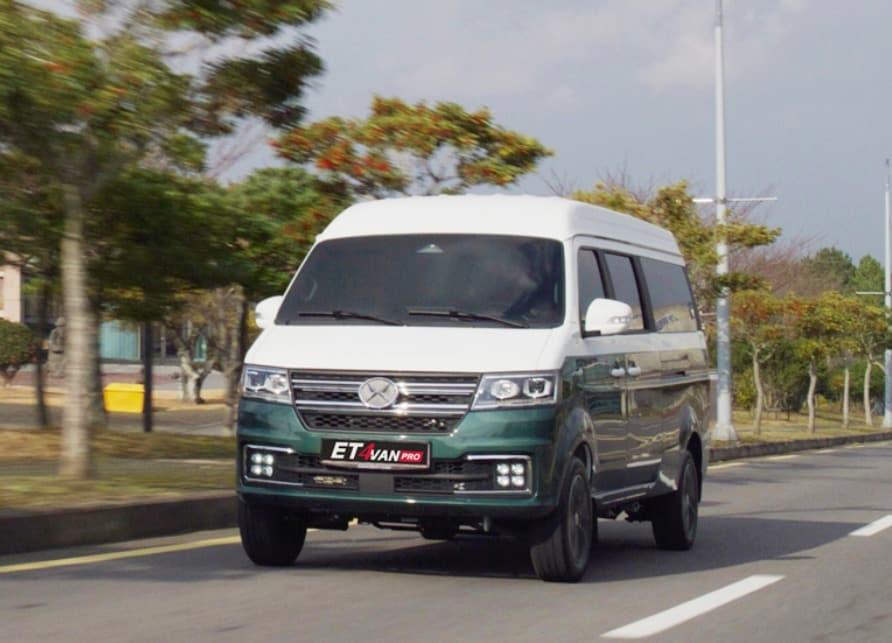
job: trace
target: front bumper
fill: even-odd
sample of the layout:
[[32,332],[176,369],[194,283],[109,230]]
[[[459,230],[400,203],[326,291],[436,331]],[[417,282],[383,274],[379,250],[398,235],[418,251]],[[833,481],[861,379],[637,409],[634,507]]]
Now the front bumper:
[[290,449],[296,454],[312,457],[320,454],[323,438],[392,440],[396,437],[366,432],[329,432],[305,429],[292,406],[243,399],[239,408],[238,435],[238,493],[244,500],[332,514],[478,519],[483,517],[527,519],[546,515],[555,508],[557,495],[555,470],[558,465],[553,446],[556,412],[554,407],[469,412],[450,434],[408,434],[406,440],[430,442],[432,463],[464,462],[469,455],[529,456],[532,470],[529,493],[483,492],[463,493],[446,490],[402,491],[397,480],[412,477],[424,478],[426,474],[388,471],[347,471],[336,468],[325,469],[330,475],[350,474],[352,488],[310,488],[302,484],[282,484],[246,479],[242,455],[246,445],[261,445]]

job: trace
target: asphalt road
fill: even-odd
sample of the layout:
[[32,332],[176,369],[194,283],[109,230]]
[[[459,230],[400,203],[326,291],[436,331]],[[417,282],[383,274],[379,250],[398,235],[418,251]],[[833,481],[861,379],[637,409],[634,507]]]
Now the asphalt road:
[[661,552],[654,549],[648,524],[601,522],[601,540],[586,578],[578,585],[545,584],[535,579],[525,551],[512,544],[474,541],[435,544],[408,533],[384,532],[360,525],[345,532],[313,532],[295,568],[262,571],[248,564],[232,531],[0,559],[0,641],[160,641],[591,641],[609,635],[660,641],[892,641],[892,518],[892,444],[883,444],[735,463],[714,468],[707,481],[698,543],[690,553]]

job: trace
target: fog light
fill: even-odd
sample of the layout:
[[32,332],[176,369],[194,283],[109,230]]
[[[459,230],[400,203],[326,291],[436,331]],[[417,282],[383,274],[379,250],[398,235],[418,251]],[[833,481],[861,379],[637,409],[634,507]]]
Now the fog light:
[[519,476],[516,475],[511,477],[511,484],[515,487],[521,488],[525,486],[525,477],[521,475]]
[[263,456],[263,464],[270,466],[274,463],[274,459],[273,455],[269,454],[267,454]]
[[261,466],[257,465],[252,465],[250,469],[250,472],[252,476],[259,476],[263,473],[263,469]]
[[273,473],[273,467],[271,466],[264,466],[263,469],[263,474],[268,477],[272,477]]
[[497,485],[500,487],[507,488],[510,484],[510,480],[509,476],[501,476],[501,475],[496,478]]
[[525,468],[524,464],[520,463],[512,463],[511,466],[511,473],[516,476],[523,476],[525,472]]
[[497,474],[501,476],[507,476],[510,471],[509,465],[506,463],[498,463],[496,467]]
[[262,464],[263,462],[263,455],[259,453],[256,452],[252,454],[250,459],[251,463],[256,464]]

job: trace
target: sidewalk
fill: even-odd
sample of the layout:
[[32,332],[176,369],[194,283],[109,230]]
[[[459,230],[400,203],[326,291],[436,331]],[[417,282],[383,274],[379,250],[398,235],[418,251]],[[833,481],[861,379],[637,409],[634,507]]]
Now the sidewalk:
[[[179,382],[172,379],[172,373],[179,373],[179,368],[158,366],[160,372],[153,377],[156,387],[153,397],[154,408],[154,430],[158,432],[185,433],[197,435],[227,436],[231,433],[225,428],[226,408],[222,401],[223,390],[219,388],[205,387],[202,396],[209,403],[197,405],[179,400]],[[0,429],[30,429],[38,427],[34,387],[34,369],[31,367],[18,373],[11,387],[0,388]],[[47,378],[47,401],[51,426],[60,426],[65,379]],[[105,384],[113,382],[141,383],[143,377],[137,365],[103,365],[103,379]],[[142,432],[142,414],[120,413],[109,413],[109,429],[119,431]],[[208,381],[218,380],[222,387],[222,377],[216,372]]]
[[[158,410],[154,412],[154,431],[161,433],[181,433],[194,435],[227,436],[232,434],[224,425],[226,410],[221,404],[196,406],[190,409]],[[0,397],[0,429],[37,429],[36,407],[32,404],[4,401]],[[115,431],[142,432],[142,418],[140,414],[109,413],[109,429]],[[51,426],[61,426],[61,406],[51,405],[49,409]]]
[[[103,363],[102,368],[104,385],[112,382],[129,383],[142,383],[142,366],[138,364],[116,363]],[[181,385],[177,378],[181,372],[178,366],[169,364],[154,364],[153,369],[153,386],[160,391],[179,391]],[[35,369],[32,364],[21,369],[12,382],[13,385],[33,387],[35,380]],[[204,382],[203,388],[208,391],[221,391],[224,387],[224,381],[221,373],[213,371]],[[51,389],[57,388],[61,390],[64,386],[64,378],[57,378],[49,376],[47,380],[47,387]]]

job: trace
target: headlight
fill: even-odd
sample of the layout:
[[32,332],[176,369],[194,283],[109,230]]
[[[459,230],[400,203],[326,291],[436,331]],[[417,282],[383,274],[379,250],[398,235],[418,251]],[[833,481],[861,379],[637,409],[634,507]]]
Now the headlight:
[[292,400],[288,375],[287,371],[283,369],[249,366],[244,366],[242,397],[252,398],[281,403],[290,404]]
[[536,406],[554,404],[557,400],[557,374],[553,372],[544,373],[485,375],[481,380],[477,390],[472,408],[477,409],[485,409],[505,407]]

